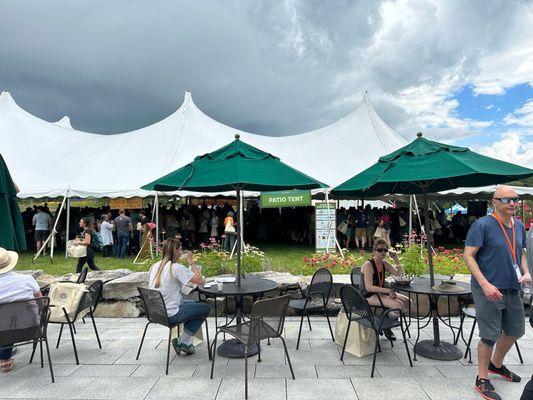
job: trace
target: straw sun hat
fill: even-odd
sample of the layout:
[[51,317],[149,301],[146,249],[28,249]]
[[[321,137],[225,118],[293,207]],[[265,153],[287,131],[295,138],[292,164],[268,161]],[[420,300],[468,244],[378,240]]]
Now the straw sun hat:
[[18,261],[18,255],[17,253],[13,251],[9,251],[5,249],[0,247],[0,275],[9,272],[14,269]]

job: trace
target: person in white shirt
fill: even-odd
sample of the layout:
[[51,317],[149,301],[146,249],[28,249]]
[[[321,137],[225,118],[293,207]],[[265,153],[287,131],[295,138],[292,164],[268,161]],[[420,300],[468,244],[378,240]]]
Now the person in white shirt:
[[[43,207],[39,207],[37,213],[33,216],[32,223],[35,228],[35,238],[37,254],[39,252],[42,246],[44,241],[48,238],[52,225],[52,219],[50,215],[44,211]],[[47,251],[43,250],[43,257]]]
[[103,258],[107,258],[111,257],[112,252],[113,240],[113,234],[112,232],[114,227],[113,220],[110,221],[107,215],[105,213],[101,218],[100,228],[100,232],[102,240],[103,250]]
[[[26,275],[18,274],[12,271],[15,267],[18,261],[18,254],[0,247],[0,303],[8,303],[17,301],[28,300],[42,297],[39,286],[35,280],[31,275]],[[2,372],[10,372],[14,364],[14,359],[12,358],[13,350],[12,346],[0,346],[0,368]]]
[[194,263],[192,252],[186,252],[186,260],[191,268],[187,268],[178,262],[181,256],[181,242],[173,237],[163,241],[162,252],[162,261],[153,264],[149,272],[149,289],[158,290],[163,296],[169,318],[169,322],[173,325],[185,321],[183,334],[178,338],[172,339],[172,344],[177,354],[181,352],[188,354],[193,354],[195,350],[191,339],[196,333],[210,313],[210,306],[204,303],[192,302],[184,302],[182,298],[181,289],[189,283],[198,284],[203,284],[204,280],[199,269]]

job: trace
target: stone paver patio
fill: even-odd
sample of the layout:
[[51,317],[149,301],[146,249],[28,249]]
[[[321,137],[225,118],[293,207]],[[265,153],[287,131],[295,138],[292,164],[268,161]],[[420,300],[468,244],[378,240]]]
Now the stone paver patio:
[[[209,379],[210,366],[205,345],[200,345],[194,356],[176,356],[172,349],[169,376],[165,376],[166,329],[152,325],[149,329],[139,361],[134,360],[146,319],[97,319],[103,349],[98,348],[91,324],[78,324],[76,338],[81,365],[76,365],[68,331],[64,333],[59,349],[54,349],[59,327],[49,326],[56,383],[51,383],[47,366],[41,370],[38,359],[28,366],[30,347],[19,348],[16,367],[10,374],[0,374],[1,398],[26,399],[116,399],[127,400],[158,399],[244,399],[244,361],[217,357],[214,380]],[[383,352],[377,356],[376,378],[370,379],[371,357],[360,358],[347,354],[341,363],[339,346],[331,341],[325,318],[319,317],[312,318],[313,332],[304,327],[299,351],[295,350],[299,318],[287,318],[285,334],[297,380],[292,380],[283,355],[282,345],[279,340],[263,346],[262,362],[257,364],[257,356],[249,360],[250,399],[360,399],[413,399],[454,400],[481,399],[473,388],[476,371],[475,354],[471,365],[465,359],[449,362],[440,362],[419,357],[413,368],[409,367],[404,347],[399,339],[393,349],[385,339],[381,341]],[[511,350],[507,364],[524,379],[518,384],[509,383],[498,378],[493,378],[493,383],[504,399],[518,399],[533,370],[533,329],[527,327],[525,337],[519,341],[525,364],[520,364],[515,349]],[[451,331],[441,328],[441,337],[450,339]],[[210,318],[211,338],[214,338],[214,320]],[[423,338],[429,338],[430,330],[429,326],[422,334]],[[472,325],[466,323],[468,332]]]

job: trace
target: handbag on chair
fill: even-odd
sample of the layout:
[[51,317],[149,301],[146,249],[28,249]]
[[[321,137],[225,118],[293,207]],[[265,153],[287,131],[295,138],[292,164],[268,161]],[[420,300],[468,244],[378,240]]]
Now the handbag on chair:
[[[363,326],[355,322],[351,322],[350,329],[346,345],[345,351],[350,353],[358,357],[364,357],[374,353],[375,342],[376,338],[375,333],[372,329]],[[335,342],[341,346],[343,346],[349,322],[343,309],[341,310],[337,317],[335,328]]]

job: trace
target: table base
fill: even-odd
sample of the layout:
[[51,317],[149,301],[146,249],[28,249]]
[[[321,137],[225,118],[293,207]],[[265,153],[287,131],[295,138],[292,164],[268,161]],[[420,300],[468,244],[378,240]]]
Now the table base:
[[458,347],[450,343],[441,341],[437,346],[433,340],[425,340],[417,343],[415,349],[416,354],[427,358],[436,360],[447,361],[457,360],[461,358],[463,354]]
[[[231,339],[226,341],[219,346],[217,346],[217,354],[224,357],[229,358],[237,359],[238,358],[244,358],[245,345],[235,339]],[[253,344],[248,346],[248,357],[255,356],[259,351],[257,344]]]

